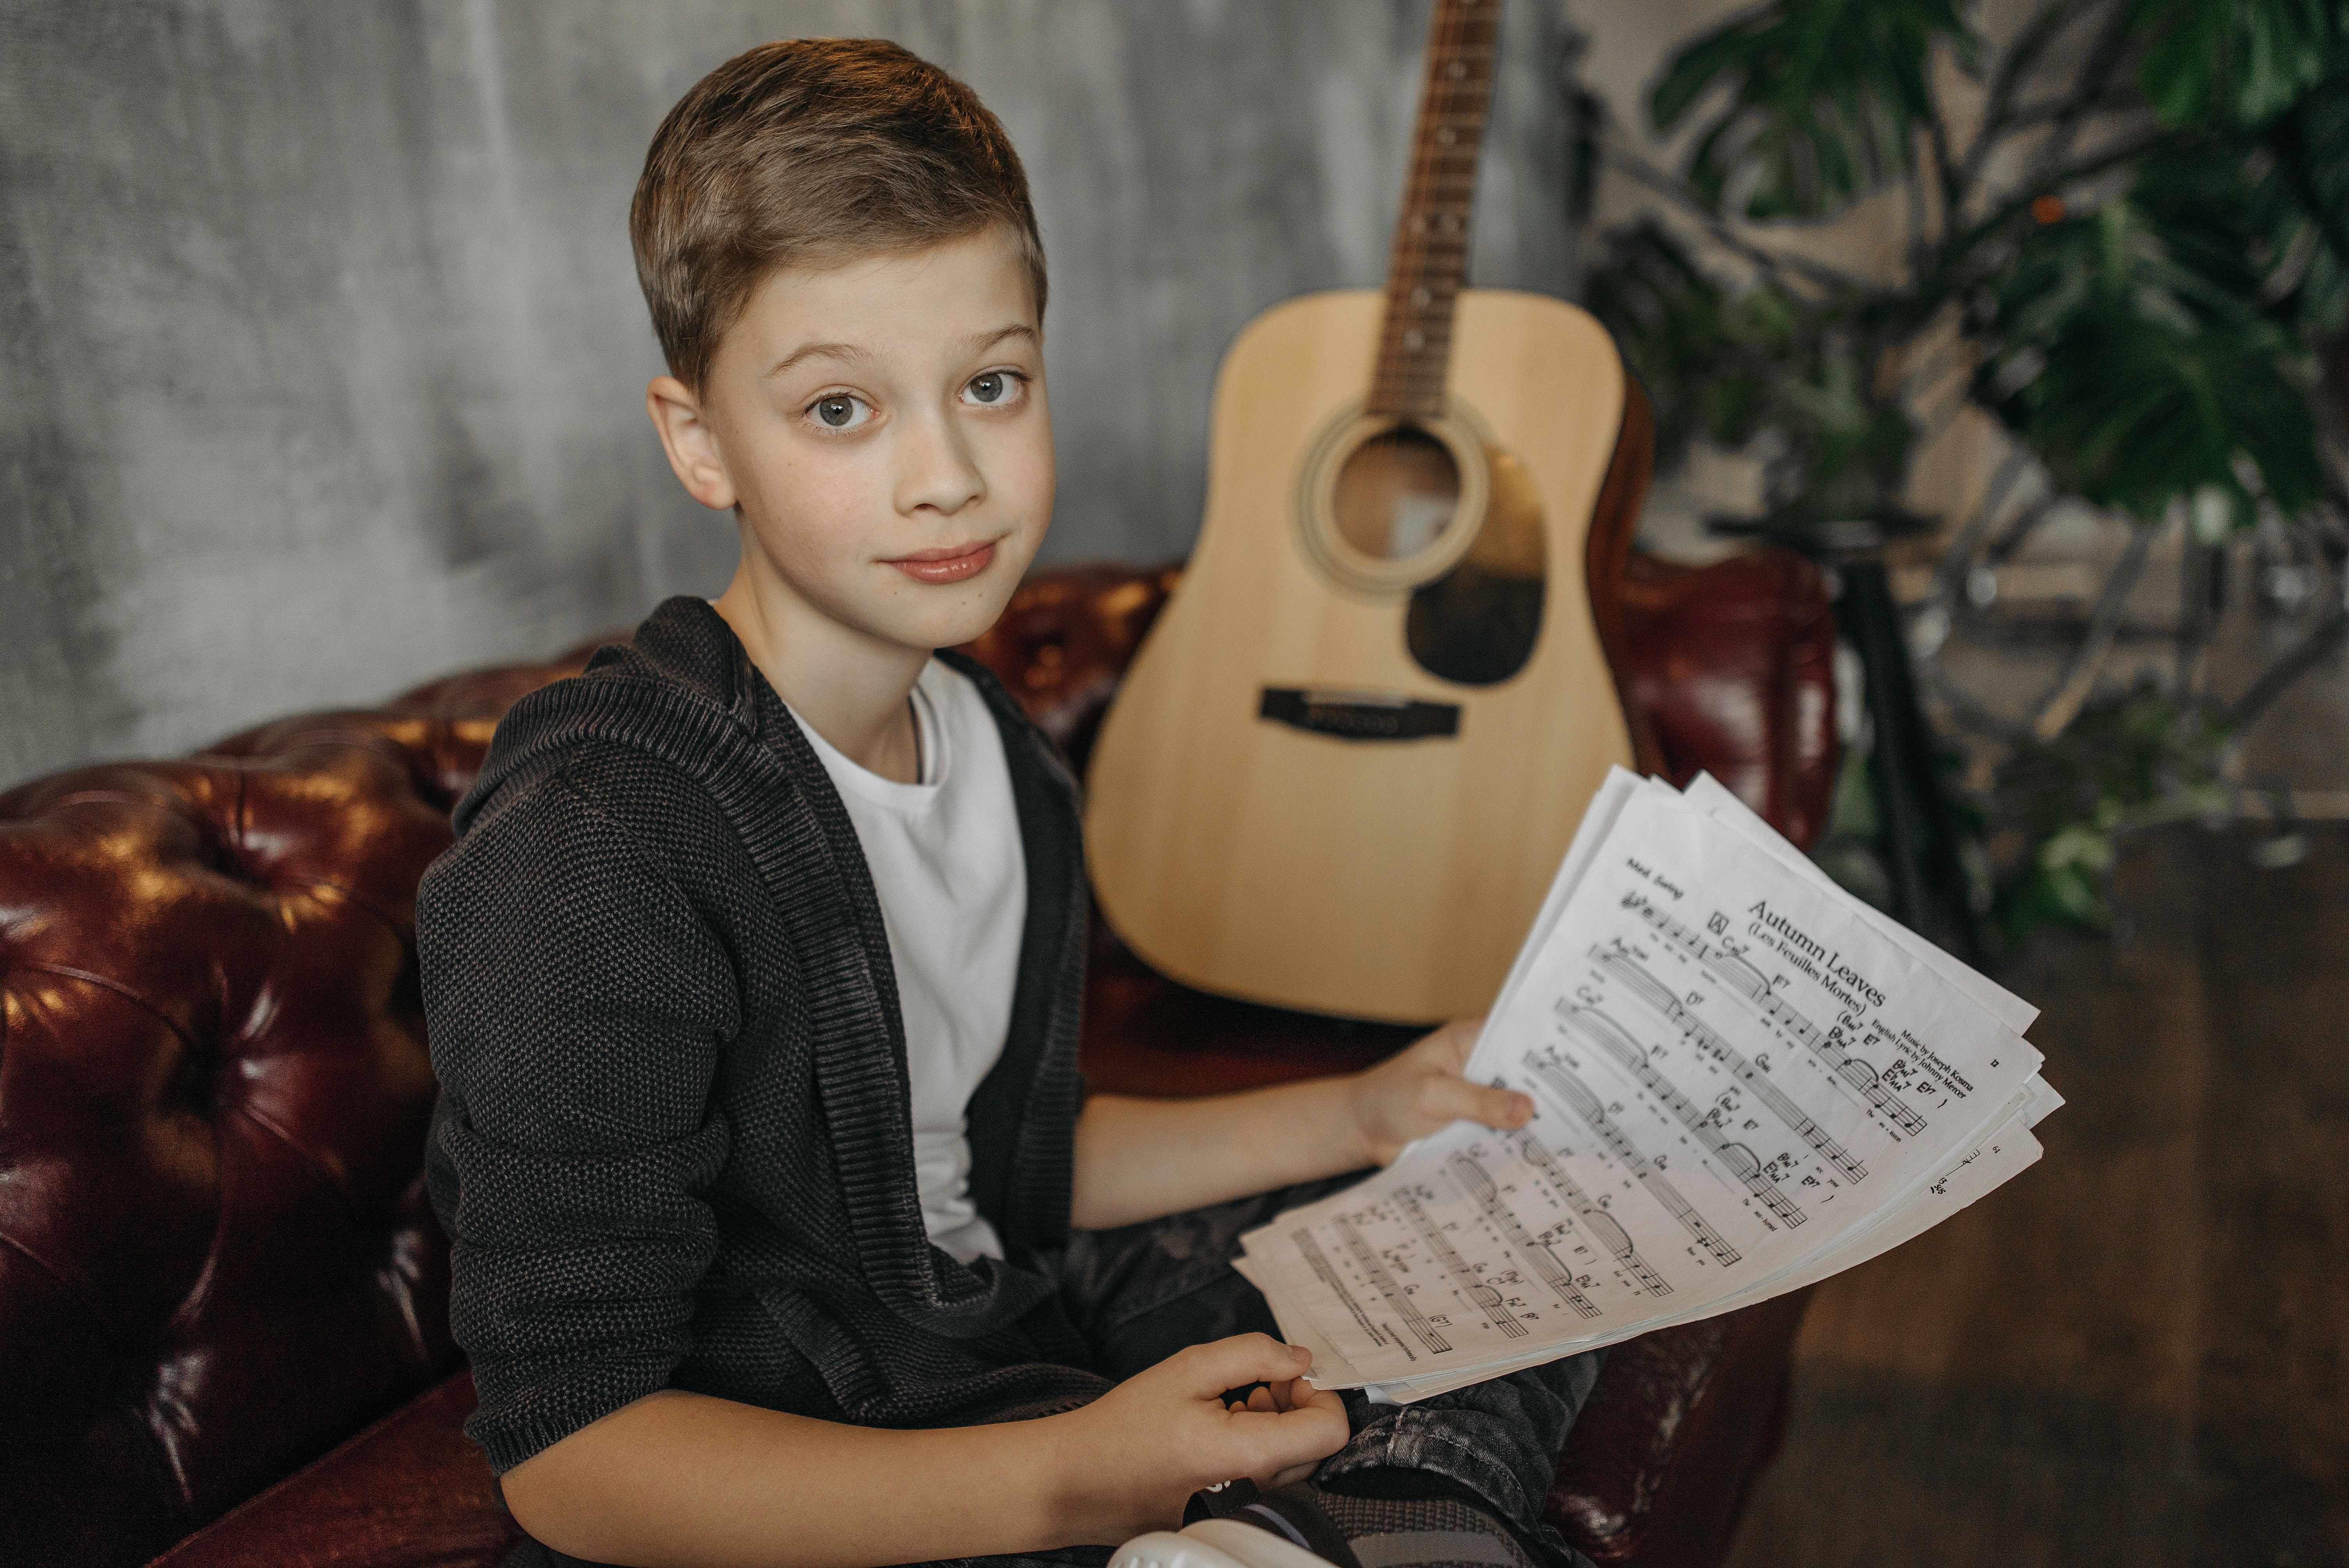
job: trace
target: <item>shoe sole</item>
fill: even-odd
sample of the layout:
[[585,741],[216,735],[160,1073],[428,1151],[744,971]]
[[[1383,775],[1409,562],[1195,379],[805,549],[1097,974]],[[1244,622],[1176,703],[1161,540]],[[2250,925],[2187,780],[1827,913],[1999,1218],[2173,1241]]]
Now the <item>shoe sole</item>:
[[1236,1520],[1208,1518],[1178,1532],[1153,1532],[1128,1542],[1112,1557],[1112,1568],[1332,1568],[1326,1560],[1265,1529]]

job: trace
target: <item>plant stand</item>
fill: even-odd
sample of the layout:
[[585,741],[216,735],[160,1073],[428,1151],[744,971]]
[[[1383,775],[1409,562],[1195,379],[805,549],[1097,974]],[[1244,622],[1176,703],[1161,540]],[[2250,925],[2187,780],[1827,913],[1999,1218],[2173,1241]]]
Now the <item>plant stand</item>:
[[1874,737],[1870,762],[1883,828],[1883,848],[1894,896],[1894,914],[1915,932],[1950,946],[1965,963],[1979,968],[1985,962],[1950,806],[1942,783],[1934,737],[1918,704],[1909,651],[1880,553],[1870,552],[1833,562],[1842,586],[1837,602],[1839,623],[1859,656],[1865,674],[1865,700]]
[[1893,914],[1911,930],[1946,947],[1977,969],[1986,959],[1960,852],[1955,821],[1942,783],[1936,738],[1918,703],[1912,665],[1883,556],[1889,542],[1931,529],[1931,520],[1902,512],[1888,519],[1840,521],[1811,529],[1756,528],[1739,521],[1714,520],[1713,531],[1735,537],[1760,537],[1806,554],[1828,572],[1837,587],[1836,607],[1839,630],[1858,655],[1872,738],[1869,763],[1878,805],[1882,852],[1893,896]]

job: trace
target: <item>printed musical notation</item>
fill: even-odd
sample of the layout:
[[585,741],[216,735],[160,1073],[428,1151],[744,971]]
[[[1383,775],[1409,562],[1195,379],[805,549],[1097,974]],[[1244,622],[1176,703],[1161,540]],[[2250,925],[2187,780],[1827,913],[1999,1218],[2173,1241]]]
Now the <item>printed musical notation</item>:
[[[1350,1219],[1341,1218],[1335,1224],[1350,1253],[1379,1294],[1431,1354],[1441,1354],[1452,1348],[1386,1270],[1376,1254],[1366,1245]],[[1352,1295],[1340,1284],[1336,1287],[1353,1307],[1357,1321],[1365,1321]],[[1309,1233],[1299,1233],[1301,1245],[1310,1242]]]
[[1740,1052],[1694,1016],[1619,942],[1592,951],[1595,961],[1623,983],[1630,991],[1680,1030],[1694,1045],[1725,1067],[1739,1083],[1748,1088],[1778,1119],[1835,1165],[1850,1181],[1857,1183],[1867,1176],[1867,1169]]
[[1505,1200],[1495,1181],[1478,1159],[1464,1150],[1454,1154],[1449,1164],[1455,1180],[1506,1236],[1518,1253],[1537,1274],[1559,1301],[1587,1319],[1599,1315],[1601,1310],[1576,1286],[1571,1274],[1549,1246],[1530,1234]]
[[1873,1105],[1893,1119],[1902,1131],[1915,1137],[1925,1131],[1925,1120],[1881,1080],[1874,1067],[1846,1051],[1842,1024],[1823,1031],[1805,1015],[1777,995],[1772,982],[1740,954],[1722,944],[1709,943],[1658,909],[1651,900],[1634,897],[1624,901],[1665,937],[1682,947],[1757,1011],[1765,1022],[1775,1025],[1829,1064],[1833,1070]]
[[1522,1337],[1528,1332],[1496,1289],[1484,1281],[1479,1273],[1460,1256],[1444,1233],[1429,1217],[1422,1198],[1432,1198],[1434,1193],[1406,1188],[1396,1189],[1393,1199],[1453,1280],[1461,1295],[1479,1308],[1493,1326],[1508,1338]]
[[1742,1254],[1682,1195],[1607,1109],[1570,1065],[1555,1055],[1528,1054],[1524,1062],[1536,1079],[1547,1088],[1623,1162],[1634,1178],[1723,1266],[1735,1264]]
[[1640,1255],[1623,1224],[1594,1202],[1585,1190],[1565,1172],[1550,1149],[1529,1132],[1521,1131],[1511,1141],[1517,1153],[1551,1190],[1564,1199],[1578,1221],[1610,1253],[1643,1293],[1656,1297],[1671,1294],[1671,1286]]
[[1720,1130],[1720,1106],[1701,1111],[1685,1095],[1649,1064],[1646,1051],[1629,1037],[1622,1026],[1600,1011],[1560,1003],[1559,1009],[1572,1029],[1607,1052],[1627,1069],[1789,1227],[1799,1226],[1806,1219],[1800,1209],[1783,1194],[1747,1145],[1726,1139]]
[[1961,1203],[2036,1153],[2018,1113],[2037,1055],[1902,944],[1908,934],[1878,930],[1792,851],[1767,855],[1660,788],[1624,779],[1606,846],[1568,863],[1467,1068],[1475,1078],[1526,1092],[1538,1107],[1532,1123],[1506,1132],[1461,1122],[1409,1150],[1388,1171],[1250,1236],[1246,1261],[1286,1325],[1307,1322],[1340,1387],[1375,1385],[1413,1399],[1516,1366],[1766,1295],[1930,1223],[1919,1202]]

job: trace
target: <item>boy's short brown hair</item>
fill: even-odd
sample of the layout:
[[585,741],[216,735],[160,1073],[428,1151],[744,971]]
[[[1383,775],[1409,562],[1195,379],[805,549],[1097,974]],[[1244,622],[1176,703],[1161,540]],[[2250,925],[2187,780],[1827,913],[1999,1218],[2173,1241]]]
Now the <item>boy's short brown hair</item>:
[[800,39],[769,44],[740,55],[709,73],[674,107],[655,136],[632,203],[630,229],[640,283],[671,373],[698,391],[721,339],[763,280],[783,265],[828,263],[864,254],[924,249],[1001,223],[1012,232],[1030,269],[1040,321],[1047,292],[1043,249],[1022,166],[1002,126],[966,85],[894,43],[878,39]]

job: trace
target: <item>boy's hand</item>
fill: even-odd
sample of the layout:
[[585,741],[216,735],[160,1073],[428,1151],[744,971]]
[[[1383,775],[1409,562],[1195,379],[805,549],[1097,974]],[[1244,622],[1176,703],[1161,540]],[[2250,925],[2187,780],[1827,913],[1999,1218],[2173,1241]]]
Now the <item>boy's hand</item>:
[[[1125,1381],[1089,1406],[1067,1415],[1061,1472],[1069,1481],[1074,1541],[1118,1542],[1148,1530],[1176,1528],[1191,1493],[1243,1476],[1268,1487],[1300,1479],[1349,1439],[1349,1423],[1337,1393],[1315,1389],[1300,1379],[1310,1367],[1309,1353],[1253,1333],[1189,1347]],[[1247,1401],[1225,1405],[1225,1391],[1260,1383]]]
[[1405,1145],[1463,1119],[1507,1131],[1524,1126],[1534,1115],[1533,1100],[1522,1093],[1472,1083],[1461,1076],[1484,1022],[1480,1019],[1456,1020],[1428,1035],[1395,1057],[1357,1076],[1353,1081],[1355,1112],[1367,1154],[1380,1166],[1391,1162]]

